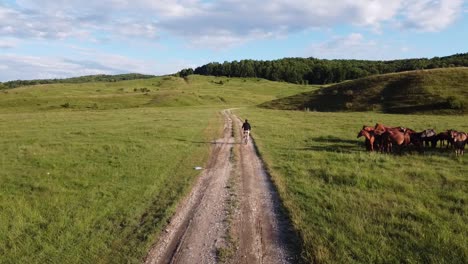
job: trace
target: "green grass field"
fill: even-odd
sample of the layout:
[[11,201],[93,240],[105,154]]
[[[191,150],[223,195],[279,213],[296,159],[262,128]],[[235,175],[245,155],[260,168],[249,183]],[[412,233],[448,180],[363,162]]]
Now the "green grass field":
[[379,121],[392,126],[405,126],[418,130],[432,127],[438,131],[451,128],[467,131],[466,115],[389,115],[373,113],[326,113],[267,110],[253,107],[276,99],[317,90],[318,87],[278,83],[252,78],[207,77],[194,75],[185,79],[167,76],[140,80],[28,86],[0,91],[0,263],[136,263],[140,262],[181,198],[189,189],[198,173],[193,167],[203,165],[208,157],[211,140],[219,136],[222,128],[219,111],[226,108],[241,107],[236,113],[252,122],[254,136],[294,224],[303,239],[304,257],[310,263],[466,263],[468,259],[468,229],[467,224],[468,176],[467,157],[457,158],[453,153],[433,151],[422,154],[386,155],[364,152],[363,139],[355,138],[363,124],[372,125]]
[[192,76],[187,79],[168,77],[117,82],[102,82],[75,84],[53,84],[22,87],[0,91],[0,263],[139,263],[173,211],[178,201],[188,190],[199,172],[192,170],[194,166],[203,166],[208,157],[210,146],[209,142],[220,135],[222,127],[221,109],[243,105],[251,105],[313,89],[309,87],[253,79],[238,79]]
[[67,111],[12,114],[0,114],[1,148],[0,160],[2,169],[0,173],[0,237],[0,263],[86,263],[107,262],[111,263],[138,262],[174,207],[175,203],[191,184],[198,173],[192,167],[204,164],[210,145],[196,142],[205,142],[216,136],[220,122],[213,109],[168,109],[145,108],[128,110],[72,112]]
[[248,118],[253,126],[252,133],[295,226],[303,239],[305,260],[312,263],[467,263],[468,259],[468,175],[467,156],[456,158],[454,153],[434,151],[424,153],[405,153],[401,156],[366,152],[362,138],[356,139],[357,134],[364,124],[373,126],[377,121],[393,126],[404,126],[420,130],[431,127],[439,131],[450,128],[468,131],[466,116],[403,115],[391,115],[371,113],[331,113],[284,111],[249,108],[235,111],[244,118]]

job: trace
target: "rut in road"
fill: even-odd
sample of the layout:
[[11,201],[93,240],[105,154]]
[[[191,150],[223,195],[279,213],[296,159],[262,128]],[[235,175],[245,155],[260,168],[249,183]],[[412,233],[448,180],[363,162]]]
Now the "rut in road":
[[[210,160],[206,168],[197,181],[189,195],[182,201],[164,232],[146,257],[145,263],[218,263],[217,251],[228,248],[231,253],[226,263],[289,263],[298,261],[295,235],[286,217],[281,213],[279,198],[255,150],[254,142],[250,141],[247,145],[236,143],[234,137],[234,129],[239,129],[240,120],[228,110],[223,110],[224,126],[223,138],[219,139],[212,143],[213,147]],[[236,209],[232,212],[232,197],[236,197]],[[237,159],[232,159],[233,150],[236,154]],[[232,237],[228,242],[225,237]]]

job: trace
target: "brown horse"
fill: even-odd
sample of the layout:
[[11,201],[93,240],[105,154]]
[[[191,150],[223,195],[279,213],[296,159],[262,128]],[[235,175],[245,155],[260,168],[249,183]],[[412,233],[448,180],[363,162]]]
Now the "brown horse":
[[410,134],[408,131],[404,132],[402,132],[398,129],[388,129],[387,131],[382,134],[382,145],[381,147],[383,151],[388,152],[388,153],[393,152],[393,145],[398,146],[399,150],[400,155],[401,154],[402,148],[405,146],[409,145],[411,141]]
[[376,123],[375,127],[374,128],[374,133],[377,135],[381,135],[387,131],[390,127],[384,126],[384,125],[380,123]]
[[369,132],[373,132],[374,131],[374,127],[370,126],[368,126],[364,125],[362,129],[363,130],[365,130]]
[[365,137],[365,139],[366,149],[369,151],[374,151],[374,147],[375,139],[374,132],[372,131],[368,131],[363,128],[358,134],[356,138]]
[[396,130],[404,133],[406,131],[415,132],[414,130],[404,127],[392,127],[386,126],[380,123],[376,123],[375,128],[374,126],[374,131],[376,135],[380,135],[389,130]]
[[456,155],[463,155],[464,153],[465,144],[467,143],[467,134],[463,132],[458,132],[452,131],[451,134],[453,141],[453,147],[454,145]]
[[[392,152],[392,145],[395,144],[400,147],[400,153],[401,151],[401,146],[407,145],[410,141],[410,137],[409,133],[414,133],[415,131],[411,129],[403,127],[392,127],[386,126],[380,123],[376,123],[374,128],[374,132],[375,136],[381,138],[377,142],[379,143],[381,152]],[[406,138],[405,144],[399,138],[401,137]],[[405,136],[405,133],[409,134]]]

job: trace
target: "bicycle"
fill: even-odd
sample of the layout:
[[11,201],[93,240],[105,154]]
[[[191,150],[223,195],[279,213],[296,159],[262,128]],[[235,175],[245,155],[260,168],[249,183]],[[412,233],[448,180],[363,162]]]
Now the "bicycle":
[[243,133],[243,142],[245,145],[248,144],[249,138],[250,130],[244,130]]

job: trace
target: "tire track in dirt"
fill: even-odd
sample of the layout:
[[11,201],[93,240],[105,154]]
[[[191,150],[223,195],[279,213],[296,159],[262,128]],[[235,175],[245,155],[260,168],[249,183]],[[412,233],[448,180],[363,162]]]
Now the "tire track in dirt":
[[[232,257],[227,263],[287,263],[296,262],[299,258],[291,252],[291,234],[292,230],[286,217],[281,214],[279,199],[258,155],[255,150],[255,146],[252,140],[246,145],[235,143],[233,129],[238,129],[240,120],[228,110],[223,110],[224,128],[223,138],[214,141],[211,156],[206,168],[197,181],[191,192],[179,205],[169,224],[147,256],[144,263],[217,263],[217,249],[231,247]],[[229,205],[228,181],[232,181],[232,191],[238,199],[236,208],[232,213],[230,221],[226,221]],[[232,165],[231,154],[234,146],[238,156],[236,163]],[[233,243],[225,241],[228,235],[233,237]]]

